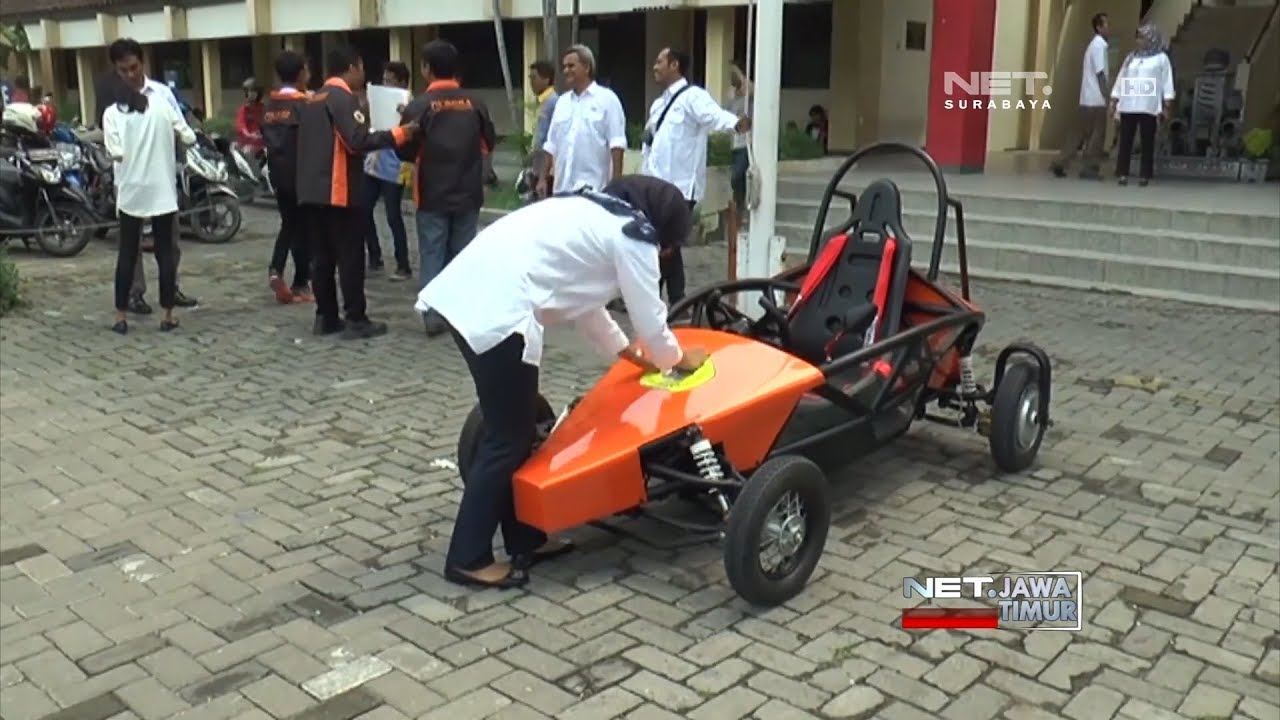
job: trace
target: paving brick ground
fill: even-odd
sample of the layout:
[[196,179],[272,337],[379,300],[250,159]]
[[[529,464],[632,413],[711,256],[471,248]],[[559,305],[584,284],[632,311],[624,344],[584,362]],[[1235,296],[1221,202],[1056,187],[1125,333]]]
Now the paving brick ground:
[[[1133,720],[1280,717],[1280,493],[1280,387],[1276,317],[1074,292],[980,283],[976,292],[991,311],[982,355],[1017,337],[1035,338],[1054,356],[1056,421],[1037,469],[1025,476],[997,477],[981,439],[927,426],[843,473],[828,553],[807,592],[784,608],[753,612],[728,590],[715,546],[672,554],[583,532],[588,551],[543,569],[525,591],[469,593],[441,580],[441,559],[459,490],[448,460],[473,393],[451,344],[422,337],[407,284],[370,280],[373,313],[393,323],[389,337],[353,344],[310,337],[310,308],[274,306],[262,286],[270,217],[251,212],[243,239],[224,247],[185,244],[182,285],[204,302],[174,335],[160,335],[150,318],[125,339],[108,332],[112,254],[105,242],[69,262],[18,254],[33,306],[0,323],[0,679],[4,720],[139,718],[468,719],[788,720],[804,718]],[[1080,634],[994,631],[909,633],[895,627],[903,578],[931,568],[951,575],[995,566],[1080,569],[1086,576],[1085,629]],[[545,391],[560,403],[601,369],[573,340],[557,334],[546,357]],[[721,250],[692,251],[695,279],[713,278]]]

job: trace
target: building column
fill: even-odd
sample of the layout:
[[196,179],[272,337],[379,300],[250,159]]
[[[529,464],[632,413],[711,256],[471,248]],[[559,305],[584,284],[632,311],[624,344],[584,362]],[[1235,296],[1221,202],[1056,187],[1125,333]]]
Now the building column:
[[217,40],[200,41],[199,47],[204,108],[207,117],[214,117],[222,111],[223,84],[221,75],[220,45]]
[[[545,41],[542,30],[542,21],[529,19],[522,22],[522,68],[527,68],[536,62],[542,60],[547,60],[552,63],[553,69],[557,64],[557,60],[545,57]],[[528,93],[523,80],[519,80],[519,91],[524,110],[522,114],[523,132],[531,133],[536,129],[537,115],[537,108],[536,101]]]
[[388,29],[389,37],[389,60],[405,63],[410,68],[411,76],[415,69],[413,65],[413,57],[414,53],[412,31],[411,27],[397,27]]
[[885,2],[837,2],[833,4],[832,26],[831,85],[828,105],[829,123],[829,151],[848,151],[878,140],[883,59],[883,19]]
[[269,88],[275,86],[274,60],[280,49],[281,41],[279,37],[268,35],[259,35],[251,38],[252,56],[255,80],[264,88]]
[[422,49],[424,45],[438,37],[438,26],[416,26],[411,29],[411,53],[412,61],[410,65],[413,71],[411,87],[422,87],[425,91],[425,82],[422,78],[421,72],[422,62]]
[[79,116],[87,123],[95,122],[97,115],[96,82],[97,68],[95,60],[101,54],[101,48],[80,48],[75,51],[75,59],[78,87],[78,101],[80,109]]
[[148,77],[163,82],[163,78],[160,71],[161,69],[156,66],[155,59],[155,48],[153,44],[143,44],[143,54],[142,61]]
[[301,54],[305,52],[305,36],[300,34],[283,35],[282,44],[284,49]]
[[[1052,21],[1053,0],[1035,0],[1034,48],[1031,54],[1033,69],[1051,71],[1054,54],[1051,45],[1054,35]],[[1028,150],[1036,151],[1041,149],[1041,136],[1046,114],[1044,103],[1038,103],[1031,113],[1025,128],[1025,143]]]
[[985,97],[975,95],[965,99],[962,89],[957,89],[952,97],[947,96],[944,84],[945,73],[954,72],[966,77],[973,73],[990,72],[992,68],[997,0],[933,0],[933,20],[935,31],[932,35],[926,149],[941,168],[954,172],[983,172],[987,151],[988,112],[961,111],[946,108],[946,100],[984,101]]
[[707,8],[705,55],[705,87],[717,101],[723,104],[732,94],[730,81],[735,41],[735,8],[730,6]]

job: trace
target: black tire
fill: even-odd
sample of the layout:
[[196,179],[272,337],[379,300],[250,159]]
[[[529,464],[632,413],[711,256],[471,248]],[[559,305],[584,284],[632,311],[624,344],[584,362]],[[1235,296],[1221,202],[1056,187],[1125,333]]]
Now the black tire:
[[[465,485],[469,469],[477,450],[484,423],[480,405],[476,403],[465,419],[459,434],[456,461],[460,477]],[[539,395],[537,399],[537,424],[542,424],[555,421],[556,415],[550,404],[543,396]]]
[[[830,524],[831,505],[827,480],[821,469],[806,457],[785,455],[768,459],[751,476],[731,508],[724,543],[724,563],[729,583],[742,598],[753,605],[771,607],[785,603],[803,590],[822,556]],[[789,493],[797,493],[804,513],[804,536],[800,544],[776,572],[766,571],[761,564],[761,541],[772,509]]]
[[[239,200],[230,196],[221,194],[200,196],[192,205],[192,213],[188,216],[191,229],[198,239],[205,242],[219,244],[229,242],[238,232],[243,221],[241,206]],[[202,216],[206,213],[213,213],[218,204],[225,207],[230,219],[225,227],[210,228]]]
[[[47,209],[42,212],[37,222],[36,242],[44,252],[55,257],[66,258],[73,257],[81,253],[93,238],[92,225],[96,222],[93,213],[81,205],[60,203],[55,205],[52,213]],[[60,227],[62,232],[47,232],[47,227]]]
[[[1015,473],[1025,470],[1034,462],[1046,431],[1046,421],[1039,413],[1039,370],[1035,365],[1025,362],[1014,362],[1007,367],[996,390],[991,410],[991,423],[989,437],[990,451],[996,465],[1004,472]],[[1024,421],[1034,424],[1034,430],[1023,429]]]

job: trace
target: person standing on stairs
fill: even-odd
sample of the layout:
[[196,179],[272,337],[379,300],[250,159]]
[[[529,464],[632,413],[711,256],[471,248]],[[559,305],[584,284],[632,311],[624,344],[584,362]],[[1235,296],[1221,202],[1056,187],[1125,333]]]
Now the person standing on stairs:
[[1057,159],[1050,167],[1054,175],[1061,178],[1066,176],[1068,168],[1079,153],[1083,157],[1084,165],[1079,173],[1082,179],[1100,179],[1100,166],[1105,153],[1104,149],[1107,126],[1108,48],[1109,27],[1107,14],[1099,13],[1092,17],[1094,36],[1087,47],[1084,54],[1078,112],[1075,131]]

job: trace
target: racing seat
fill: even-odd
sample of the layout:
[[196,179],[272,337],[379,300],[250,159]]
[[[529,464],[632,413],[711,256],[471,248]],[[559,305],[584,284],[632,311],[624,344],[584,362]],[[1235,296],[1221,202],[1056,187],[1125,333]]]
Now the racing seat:
[[815,257],[789,312],[791,352],[817,366],[897,333],[901,322],[903,300],[910,270],[910,241],[903,227],[901,192],[891,180],[881,179],[868,186],[857,203],[847,228],[828,239]]

